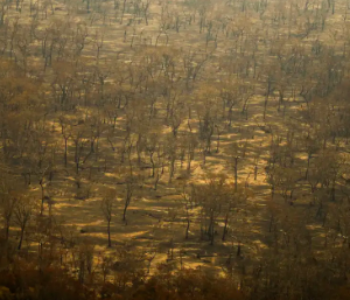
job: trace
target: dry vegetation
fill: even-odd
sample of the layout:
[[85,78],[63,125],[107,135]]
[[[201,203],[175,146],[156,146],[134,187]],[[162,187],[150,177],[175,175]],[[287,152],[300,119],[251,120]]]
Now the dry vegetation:
[[[0,0],[0,199],[2,230],[0,245],[0,299],[52,299],[54,293],[58,299],[97,298],[121,299],[240,299],[243,295],[250,299],[348,299],[350,255],[350,195],[349,147],[350,126],[349,81],[350,2],[346,0],[173,0]],[[54,291],[57,286],[67,286],[71,282],[71,288]],[[218,298],[212,295],[221,290],[223,295]]]

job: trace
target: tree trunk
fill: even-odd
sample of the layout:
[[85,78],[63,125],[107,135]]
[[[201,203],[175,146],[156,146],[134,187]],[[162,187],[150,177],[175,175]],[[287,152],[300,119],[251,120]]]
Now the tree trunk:
[[156,177],[155,176],[155,164],[153,158],[153,154],[155,153],[151,153],[150,155],[150,159],[152,166],[152,178]]
[[40,212],[40,216],[43,216],[44,204],[44,189],[42,180],[40,181],[41,193],[41,203]]
[[65,148],[64,152],[65,150],[64,155],[64,159],[65,167],[67,167],[67,139],[65,139]]
[[310,160],[312,155],[309,153],[308,156],[307,165],[307,169],[305,175],[305,180],[308,180],[309,168],[310,164]]
[[185,239],[187,240],[189,235],[190,223],[190,219],[188,216],[187,223],[186,232]]
[[269,78],[268,80],[268,84],[266,92],[264,106],[263,118],[265,121],[266,117],[266,114],[268,102],[269,96],[272,91],[271,88],[271,83]]
[[227,228],[229,217],[229,213],[227,213],[225,217],[225,220],[223,232],[222,241],[225,241],[226,236],[227,232]]
[[126,222],[126,214],[128,206],[128,201],[126,200],[123,212],[123,220],[122,218],[123,222],[127,223]]
[[235,157],[234,160],[234,169],[235,185],[235,192],[237,192],[238,188],[238,157]]
[[9,237],[10,220],[8,218],[6,221],[5,236],[5,240],[8,241]]
[[111,243],[111,238],[110,225],[111,221],[108,221],[107,234],[108,232],[108,247],[110,248],[112,246]]
[[218,128],[217,130],[217,143],[216,147],[217,145],[216,149],[216,153],[219,153],[220,139],[220,133]]
[[21,250],[22,244],[24,233],[24,231],[25,227],[22,227],[21,230],[20,239],[18,247],[18,250]]
[[265,97],[264,107],[263,118],[265,121],[266,117],[266,113],[268,101],[269,94],[267,93]]

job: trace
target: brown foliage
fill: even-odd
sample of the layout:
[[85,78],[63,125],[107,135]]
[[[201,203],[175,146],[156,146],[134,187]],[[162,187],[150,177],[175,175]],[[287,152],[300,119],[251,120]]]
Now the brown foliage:
[[245,299],[242,293],[238,291],[236,287],[232,281],[225,279],[207,275],[199,271],[186,270],[176,275],[167,274],[165,277],[164,274],[158,274],[149,279],[134,295],[132,299],[135,300],[160,300],[164,299],[175,300],[212,300],[217,299],[224,300],[228,299],[237,300]]

